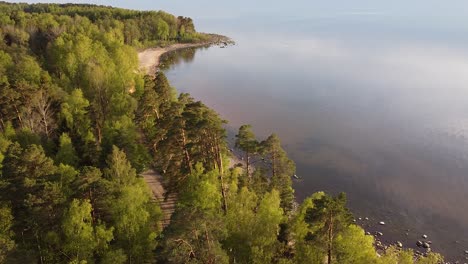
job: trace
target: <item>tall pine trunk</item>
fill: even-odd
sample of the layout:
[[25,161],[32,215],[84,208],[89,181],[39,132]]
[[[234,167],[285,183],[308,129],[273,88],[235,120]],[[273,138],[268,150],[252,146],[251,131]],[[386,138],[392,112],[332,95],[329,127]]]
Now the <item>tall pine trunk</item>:
[[249,181],[251,177],[250,172],[250,157],[249,152],[246,151],[246,172],[249,179]]
[[330,212],[330,222],[328,230],[328,242],[327,263],[330,264],[332,263],[332,259],[333,241],[333,212]]
[[186,142],[185,131],[186,130],[182,129],[182,139],[183,149],[185,156],[187,166],[189,169],[190,174],[192,174],[192,168],[190,155],[186,146],[187,145]]
[[217,165],[219,170],[220,176],[221,192],[223,200],[223,207],[224,213],[227,213],[228,208],[227,205],[227,199],[226,190],[224,182],[224,173],[222,153],[221,152],[218,140],[216,140],[216,155]]

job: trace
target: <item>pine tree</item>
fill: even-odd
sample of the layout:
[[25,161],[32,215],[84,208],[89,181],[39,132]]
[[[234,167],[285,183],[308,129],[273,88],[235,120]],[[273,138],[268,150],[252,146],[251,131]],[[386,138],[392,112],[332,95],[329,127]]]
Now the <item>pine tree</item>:
[[308,209],[306,213],[305,220],[309,225],[317,225],[318,229],[313,233],[309,233],[307,240],[318,241],[324,245],[325,245],[325,250],[327,257],[327,263],[330,264],[334,262],[335,250],[334,252],[335,241],[336,237],[352,223],[352,215],[346,207],[346,197],[344,193],[342,193],[335,197],[331,197],[327,195],[322,196],[321,198],[314,201],[314,207]]
[[0,263],[3,263],[5,259],[7,254],[14,249],[15,245],[13,238],[13,233],[12,229],[13,221],[13,217],[11,213],[11,209],[3,203],[0,203]]
[[66,210],[62,224],[62,231],[64,235],[64,241],[63,248],[65,253],[75,261],[79,262],[84,261],[92,261],[93,253],[104,252],[108,247],[110,242],[113,238],[112,229],[106,229],[102,224],[93,225],[93,223],[91,215],[92,207],[88,200],[81,200],[74,199],[67,210]]
[[251,159],[252,155],[255,155],[259,149],[259,143],[256,139],[255,135],[252,131],[251,129],[251,125],[242,125],[239,129],[238,133],[236,136],[236,140],[235,145],[244,152],[245,159],[246,163],[246,173],[248,178],[250,179],[251,175],[250,169],[251,165]]
[[292,183],[291,178],[295,172],[295,165],[293,161],[288,158],[286,153],[282,147],[279,138],[276,134],[273,134],[266,139],[267,140],[261,142],[261,151],[263,155],[265,155],[267,161],[269,162],[271,171],[271,185],[273,189],[277,189],[280,193],[281,201],[281,205],[285,212],[291,212],[294,200],[294,191],[292,188]]
[[59,149],[56,155],[55,159],[57,164],[61,164],[60,163],[76,167],[78,165],[79,159],[76,152],[70,137],[65,133],[64,133],[60,136],[59,143]]

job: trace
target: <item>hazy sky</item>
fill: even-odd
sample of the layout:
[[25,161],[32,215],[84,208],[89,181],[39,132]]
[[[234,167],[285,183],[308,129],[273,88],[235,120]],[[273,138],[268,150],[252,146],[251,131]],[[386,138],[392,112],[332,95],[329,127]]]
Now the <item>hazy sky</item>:
[[[348,0],[329,0],[325,1],[321,0],[293,0],[289,1],[279,0],[238,0],[234,1],[218,0],[119,0],[112,1],[110,0],[80,0],[76,1],[66,0],[52,0],[48,2],[67,3],[67,2],[84,3],[91,3],[116,6],[135,9],[154,10],[164,10],[179,15],[191,16],[195,18],[209,18],[230,17],[249,16],[253,15],[294,17],[303,18],[314,16],[359,15],[383,15],[395,17],[422,17],[431,17],[434,19],[456,19],[468,22],[468,5],[468,1],[464,0],[449,0],[445,1],[437,0]],[[34,1],[25,1],[35,3],[44,1]]]

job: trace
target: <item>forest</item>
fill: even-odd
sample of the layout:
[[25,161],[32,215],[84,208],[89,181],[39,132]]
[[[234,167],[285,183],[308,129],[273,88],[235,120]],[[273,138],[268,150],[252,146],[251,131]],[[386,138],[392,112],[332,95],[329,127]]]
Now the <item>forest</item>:
[[[181,42],[197,42],[206,40],[206,35],[196,32],[192,19],[185,17],[177,17],[161,11],[136,11],[102,6],[69,4],[12,4],[0,1],[0,263],[227,263],[396,264],[435,264],[444,262],[439,254],[429,253],[416,257],[412,250],[391,246],[382,253],[374,248],[374,238],[353,222],[353,216],[347,208],[345,194],[331,195],[319,191],[298,204],[295,200],[291,177],[295,174],[295,165],[282,147],[280,140],[275,134],[259,140],[250,125],[240,126],[235,141],[235,148],[242,152],[244,164],[231,164],[233,159],[227,140],[224,120],[213,110],[185,93],[178,93],[162,72],[149,77],[138,70],[137,48]],[[150,168],[162,174],[167,191],[177,195],[176,209],[167,228],[161,226],[162,211],[140,174]]]

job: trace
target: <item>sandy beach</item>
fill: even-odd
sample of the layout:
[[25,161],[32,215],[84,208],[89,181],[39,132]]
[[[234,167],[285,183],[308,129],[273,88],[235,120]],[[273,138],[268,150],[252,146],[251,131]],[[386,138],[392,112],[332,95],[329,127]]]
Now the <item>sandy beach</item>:
[[161,56],[168,52],[186,48],[201,47],[211,45],[222,45],[226,46],[234,43],[232,40],[227,37],[213,34],[210,34],[211,39],[207,41],[203,42],[195,43],[177,43],[170,45],[166,47],[161,47],[149,48],[138,52],[139,67],[141,71],[145,72],[146,74],[153,75],[156,73],[159,65]]
[[212,44],[208,42],[206,43],[178,43],[165,47],[150,48],[142,51],[138,53],[139,64],[140,66],[140,70],[144,71],[146,74],[153,75],[155,74],[159,65],[161,56],[166,53],[169,52],[181,49],[196,47],[200,47],[203,46]]

